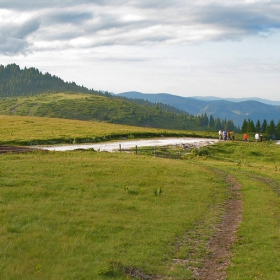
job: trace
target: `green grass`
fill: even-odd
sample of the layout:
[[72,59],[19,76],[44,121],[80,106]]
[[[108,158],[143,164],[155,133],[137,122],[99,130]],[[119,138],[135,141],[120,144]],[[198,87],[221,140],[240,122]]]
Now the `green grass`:
[[57,144],[60,143],[85,143],[105,141],[122,138],[138,138],[168,136],[184,136],[207,137],[211,137],[211,133],[161,129],[142,127],[115,124],[105,123],[107,122],[90,121],[68,120],[56,118],[48,118],[24,116],[12,116],[0,115],[0,145],[8,144],[17,145]]
[[238,238],[232,249],[233,256],[232,262],[227,271],[228,279],[236,280],[259,279],[280,279],[280,269],[277,261],[280,257],[280,199],[280,146],[268,142],[258,143],[227,142],[210,147],[211,155],[207,160],[207,164],[232,174],[242,185],[243,217],[237,233]]
[[238,233],[238,241],[233,248],[234,256],[228,272],[228,279],[254,279],[258,278],[267,279],[279,279],[280,275],[280,269],[277,261],[280,257],[280,239],[279,230],[280,226],[279,211],[280,205],[279,196],[276,196],[273,190],[269,189],[269,186],[251,178],[250,175],[247,179],[245,176],[241,181],[243,185],[244,206],[243,220]]
[[[243,206],[242,221],[237,232],[237,240],[231,249],[232,255],[231,263],[227,269],[227,279],[262,279],[271,280],[280,279],[278,260],[280,256],[280,145],[268,142],[261,143],[227,142],[222,141],[215,145],[197,150],[185,156],[183,160],[177,160],[158,158],[148,155],[136,155],[132,153],[112,153],[88,151],[58,152],[36,152],[17,154],[0,154],[0,279],[118,279],[128,279],[141,274],[148,275],[159,275],[163,279],[193,279],[192,270],[201,266],[204,258],[208,255],[207,242],[213,233],[215,227],[221,220],[227,198],[225,175],[232,174],[242,185],[242,198]],[[9,143],[60,138],[62,134],[67,138],[78,137],[85,139],[94,131],[94,138],[116,134],[132,135],[136,133],[150,133],[152,129],[121,126],[99,123],[70,121],[55,119],[12,117],[1,116],[1,143]],[[170,153],[179,151],[169,148]]]
[[[0,217],[1,225],[0,234],[1,260],[0,271],[1,279],[75,279],[123,279],[123,269],[134,267],[151,274],[176,275],[183,268],[171,269],[173,257],[183,257],[188,250],[182,245],[179,249],[175,246],[176,240],[180,239],[199,222],[210,215],[209,208],[222,202],[224,197],[224,183],[218,178],[207,181],[213,176],[210,172],[182,161],[163,160],[133,155],[85,152],[49,153],[36,152],[16,155],[11,154],[1,155],[0,160],[0,200]],[[162,191],[161,195],[155,195],[154,190],[160,187]],[[219,211],[212,211],[211,215],[217,218]],[[195,180],[199,175],[200,181]],[[208,185],[202,188],[201,184]]]

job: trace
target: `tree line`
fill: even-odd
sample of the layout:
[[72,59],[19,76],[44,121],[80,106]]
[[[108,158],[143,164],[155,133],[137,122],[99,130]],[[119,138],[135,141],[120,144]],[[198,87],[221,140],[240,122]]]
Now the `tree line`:
[[35,68],[25,68],[21,70],[19,66],[15,64],[10,64],[6,66],[0,65],[0,97],[12,97],[29,95],[50,92],[61,92],[59,91],[90,93],[101,94],[100,92],[93,90],[88,89],[85,87],[76,85],[76,82],[65,82],[58,77],[50,74],[48,72],[44,74]]
[[265,118],[262,122],[259,120],[257,120],[255,124],[251,119],[244,119],[241,129],[241,132],[246,133],[259,133],[264,134],[267,138],[274,139],[280,139],[280,119],[276,125],[273,119],[268,123],[266,119]]
[[213,115],[210,115],[209,118],[205,112],[204,114],[196,116],[195,118],[196,118],[197,125],[202,125],[206,126],[208,130],[221,130],[237,131],[241,130],[237,127],[235,125],[233,121],[233,120],[220,119],[219,117],[218,117],[214,119]]

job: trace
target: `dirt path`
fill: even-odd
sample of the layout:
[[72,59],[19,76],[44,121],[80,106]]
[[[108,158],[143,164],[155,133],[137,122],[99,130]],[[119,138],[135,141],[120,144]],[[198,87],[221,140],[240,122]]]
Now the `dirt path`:
[[204,263],[202,268],[198,269],[197,274],[198,279],[203,280],[222,280],[226,279],[226,274],[225,270],[230,263],[231,255],[231,247],[236,240],[236,233],[238,226],[241,221],[242,217],[241,185],[235,178],[230,175],[227,175],[226,180],[228,187],[227,191],[228,199],[225,206],[225,214],[222,221],[221,225],[217,228],[216,233],[210,240],[208,246],[208,250],[211,252],[209,258],[205,259]]
[[[227,174],[225,180],[227,187],[227,199],[224,206],[225,212],[222,218],[222,222],[215,227],[215,233],[208,243],[207,248],[207,252],[210,252],[207,257],[203,260],[203,264],[201,268],[194,267],[188,265],[192,262],[191,258],[186,260],[176,259],[174,263],[180,263],[190,267],[193,272],[193,279],[204,280],[226,280],[226,269],[229,265],[232,256],[231,252],[231,248],[236,239],[236,233],[242,218],[241,184],[231,175]],[[126,272],[130,277],[145,280],[169,280],[174,279],[171,277],[166,277],[159,275],[146,275],[141,271],[137,269],[133,269]],[[225,173],[218,173],[223,177]],[[195,245],[196,240],[193,240]]]
[[0,146],[0,154],[3,153],[14,153],[29,152],[35,150],[34,148],[27,147],[11,146]]

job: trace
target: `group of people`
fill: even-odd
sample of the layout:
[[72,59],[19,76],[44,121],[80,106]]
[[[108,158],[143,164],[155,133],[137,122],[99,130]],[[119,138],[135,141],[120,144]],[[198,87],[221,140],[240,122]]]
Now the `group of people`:
[[[258,142],[262,142],[263,138],[263,135],[258,133],[256,133],[255,136],[255,141]],[[248,135],[246,132],[243,137],[244,141],[247,142],[248,140]]]
[[219,136],[219,140],[233,140],[235,139],[233,130],[232,132],[231,132],[227,130],[219,130],[218,134]]
[[[219,130],[218,134],[219,136],[219,140],[233,140],[235,139],[233,130],[232,132],[231,132],[227,130]],[[258,133],[256,133],[255,136],[255,141],[258,142],[262,142],[263,140],[263,135]],[[247,133],[246,132],[243,136],[243,140],[246,142],[248,141],[249,137]]]

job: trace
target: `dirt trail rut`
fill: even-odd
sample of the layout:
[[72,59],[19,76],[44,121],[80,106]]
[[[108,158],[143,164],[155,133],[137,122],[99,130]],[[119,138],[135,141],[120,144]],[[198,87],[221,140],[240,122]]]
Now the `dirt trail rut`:
[[238,226],[241,221],[242,217],[241,185],[235,178],[230,175],[227,175],[226,180],[228,187],[227,191],[228,193],[228,199],[225,206],[225,213],[223,217],[221,225],[217,228],[216,233],[210,240],[208,250],[211,252],[209,258],[205,259],[205,261],[202,268],[199,269],[196,276],[201,280],[222,280],[226,279],[226,274],[225,270],[230,263],[231,255],[231,247],[236,240],[236,234]]
[[37,149],[36,149],[28,147],[11,146],[0,146],[0,153],[14,153],[29,152],[35,150],[39,150]]

